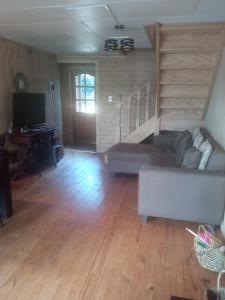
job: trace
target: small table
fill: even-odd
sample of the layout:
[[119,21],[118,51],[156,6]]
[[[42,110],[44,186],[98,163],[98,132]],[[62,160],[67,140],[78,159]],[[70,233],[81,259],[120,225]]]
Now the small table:
[[13,215],[12,201],[11,193],[10,178],[9,169],[8,156],[6,151],[0,150],[0,209],[1,215],[8,217],[9,217]]

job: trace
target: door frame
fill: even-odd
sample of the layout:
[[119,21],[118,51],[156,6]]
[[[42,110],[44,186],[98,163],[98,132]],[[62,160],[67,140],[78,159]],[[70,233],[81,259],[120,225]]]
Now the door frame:
[[[95,120],[96,124],[96,150],[98,153],[99,141],[99,111],[98,109],[99,105],[98,100],[99,102],[98,83],[98,79],[99,63],[97,59],[92,60],[88,59],[75,59],[70,63],[74,66],[69,67],[68,74],[69,81],[70,98],[71,104],[73,108],[73,126],[74,124],[74,105],[73,100],[72,81],[72,75],[71,77],[72,70],[76,69],[76,67],[73,65],[79,64],[91,64],[95,65],[95,82],[96,102],[96,116]],[[72,129],[73,133],[73,138],[74,136],[74,125]]]

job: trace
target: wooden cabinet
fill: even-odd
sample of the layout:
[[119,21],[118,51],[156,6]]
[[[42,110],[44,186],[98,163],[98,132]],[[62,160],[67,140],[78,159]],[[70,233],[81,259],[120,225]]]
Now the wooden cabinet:
[[[14,151],[9,151],[9,155],[14,156],[14,165],[18,164],[18,168],[15,166],[14,171],[12,171],[10,175],[16,177],[17,175],[21,175],[21,173],[41,173],[41,171],[49,165],[54,163],[54,157],[53,153],[54,149],[54,129],[42,129],[44,130],[39,130],[26,133],[22,133],[18,132],[7,134],[7,139],[10,144],[16,146]],[[20,174],[15,173],[19,172]],[[14,172],[15,174],[11,174]]]

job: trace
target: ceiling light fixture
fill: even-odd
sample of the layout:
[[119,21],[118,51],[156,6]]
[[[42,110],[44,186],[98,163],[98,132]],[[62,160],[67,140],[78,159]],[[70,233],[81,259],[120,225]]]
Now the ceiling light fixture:
[[105,46],[105,51],[109,51],[111,50],[115,51],[119,50],[125,53],[129,52],[130,51],[134,50],[134,39],[128,38],[118,39],[112,38],[108,38],[110,39],[105,40],[105,43],[104,48]]
[[118,40],[114,39],[107,39],[106,41],[105,39],[105,44],[104,48],[105,46],[105,51],[113,50],[114,51],[118,50]]
[[128,38],[124,38],[126,39],[122,39],[121,42],[121,50],[124,51],[129,51],[134,50],[134,39]]
[[86,31],[91,32],[89,33],[94,33],[94,30],[88,25],[84,22],[82,21],[80,21],[80,23]]

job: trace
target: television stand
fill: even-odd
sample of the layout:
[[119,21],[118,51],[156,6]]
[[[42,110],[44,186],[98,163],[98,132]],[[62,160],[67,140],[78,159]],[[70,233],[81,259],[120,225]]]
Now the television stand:
[[10,172],[13,177],[17,177],[24,174],[28,174],[35,173],[40,175],[43,170],[52,165],[55,164],[54,157],[54,147],[56,142],[54,136],[54,128],[45,128],[43,129],[37,130],[24,133],[16,132],[6,134],[9,142],[15,149],[11,150],[8,150],[9,154],[10,160],[11,165],[15,165],[14,170]]

